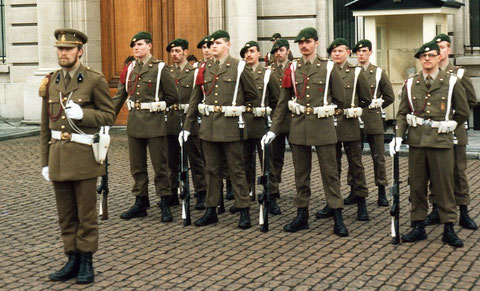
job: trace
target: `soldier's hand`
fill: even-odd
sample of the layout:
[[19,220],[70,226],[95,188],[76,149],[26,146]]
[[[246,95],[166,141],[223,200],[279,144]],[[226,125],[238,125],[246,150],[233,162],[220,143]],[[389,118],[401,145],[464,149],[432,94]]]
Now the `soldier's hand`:
[[452,132],[456,129],[457,125],[457,122],[452,120],[448,120],[450,121],[441,121],[438,129],[438,133],[447,133]]
[[186,130],[182,130],[179,134],[178,140],[181,147],[183,146],[184,142],[186,142],[188,139],[189,134],[190,136],[190,132]]
[[46,166],[42,168],[42,174],[45,180],[47,181],[51,181],[49,177],[49,170],[48,166]]
[[269,145],[273,140],[276,136],[275,132],[269,131],[262,137],[261,142],[261,146],[262,150],[264,149],[265,145]]
[[403,141],[403,138],[399,137],[394,137],[390,143],[389,144],[389,148],[390,156],[392,156],[393,157],[395,153],[397,153],[400,149],[400,147]]
[[66,105],[65,110],[66,113],[68,118],[75,120],[81,120],[83,117],[83,111],[79,105],[70,100]]

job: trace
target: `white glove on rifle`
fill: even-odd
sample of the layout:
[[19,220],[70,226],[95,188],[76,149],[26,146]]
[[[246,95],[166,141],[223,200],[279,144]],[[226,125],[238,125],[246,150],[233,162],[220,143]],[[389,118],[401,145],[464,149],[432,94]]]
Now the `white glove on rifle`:
[[179,134],[178,140],[181,147],[183,146],[184,142],[186,142],[188,139],[189,134],[190,136],[190,132],[186,130],[182,130]]
[[452,132],[456,129],[457,125],[457,122],[453,120],[448,120],[450,121],[440,121],[440,125],[438,129],[438,133],[447,133]]
[[390,156],[392,156],[393,157],[395,153],[397,153],[400,149],[400,147],[403,141],[403,138],[399,137],[394,137],[390,143],[389,144],[389,148]]
[[83,117],[83,111],[79,105],[70,100],[66,105],[66,107],[65,112],[68,117],[73,120],[81,120]]
[[262,150],[264,149],[265,145],[269,145],[273,140],[276,136],[276,134],[271,131],[269,131],[262,137],[261,142],[261,146]]
[[51,181],[49,177],[49,168],[50,167],[46,166],[42,168],[42,174],[45,180],[47,181]]

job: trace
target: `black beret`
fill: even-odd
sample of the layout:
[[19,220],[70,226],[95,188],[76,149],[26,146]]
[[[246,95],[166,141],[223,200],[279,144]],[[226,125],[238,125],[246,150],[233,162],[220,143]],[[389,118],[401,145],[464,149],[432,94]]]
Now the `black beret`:
[[177,47],[178,46],[182,47],[183,50],[188,49],[189,43],[188,41],[184,39],[179,38],[174,40],[167,45],[166,50],[168,52],[170,52],[173,47]]
[[284,39],[278,39],[274,44],[271,49],[270,53],[273,54],[280,48],[283,47],[287,47],[285,48],[289,49],[289,44],[288,40]]
[[243,59],[246,51],[246,50],[250,48],[251,47],[257,47],[257,50],[259,50],[259,46],[257,42],[252,40],[252,41],[247,42],[241,50],[240,53],[240,55]]
[[218,30],[216,31],[210,35],[210,42],[212,42],[216,40],[216,39],[223,38],[230,39],[230,36],[228,32],[224,30]]
[[422,45],[417,51],[415,55],[415,58],[420,58],[420,55],[426,52],[428,52],[434,50],[440,52],[440,49],[438,45],[435,41],[431,41]]
[[439,34],[432,40],[438,43],[439,42],[444,41],[448,41],[446,42],[451,43],[451,40],[449,36],[445,34],[441,33],[442,34]]
[[203,37],[197,45],[197,48],[200,49],[202,48],[204,44],[208,44],[210,36],[209,35],[205,35],[207,36]]
[[358,49],[359,49],[367,47],[370,50],[372,50],[372,44],[369,40],[365,39],[358,41],[355,45],[352,50],[354,54]]
[[349,48],[349,44],[347,40],[343,38],[338,38],[334,40],[327,49],[327,53],[330,54],[331,54],[332,50],[339,46],[344,45],[348,48]]
[[136,33],[132,38],[130,44],[131,47],[133,47],[135,43],[136,42],[140,40],[144,39],[152,41],[152,37],[150,33],[148,32],[143,31]]
[[280,33],[274,33],[271,38],[271,41],[276,41],[274,40],[278,39],[282,37]]
[[296,43],[303,41],[309,38],[319,37],[316,29],[312,27],[308,27],[303,29],[302,29],[297,36],[294,41]]

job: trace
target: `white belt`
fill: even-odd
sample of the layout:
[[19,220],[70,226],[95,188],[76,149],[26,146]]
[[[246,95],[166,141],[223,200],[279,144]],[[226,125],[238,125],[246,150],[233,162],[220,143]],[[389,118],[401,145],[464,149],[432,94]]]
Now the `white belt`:
[[164,101],[154,102],[150,102],[140,103],[139,102],[140,106],[139,108],[136,107],[136,103],[130,100],[127,100],[127,106],[128,110],[133,110],[131,109],[135,108],[143,110],[148,110],[151,112],[157,112],[162,111],[160,112],[166,111],[166,102]]
[[316,114],[318,118],[329,118],[329,117],[334,115],[335,111],[336,105],[330,105],[324,106],[310,107],[304,106],[292,101],[292,102],[289,103],[289,108],[292,112],[297,114],[304,113],[307,115],[314,114]]
[[200,113],[207,116],[211,113],[215,112],[220,113],[218,112],[224,113],[225,117],[236,117],[240,116],[244,111],[245,113],[245,106],[228,106],[210,105],[202,104],[202,103],[198,105],[198,109]]
[[92,145],[93,141],[94,135],[85,135],[77,134],[75,133],[71,134],[67,132],[63,132],[54,130],[51,130],[51,136],[53,139],[62,140],[66,140],[74,142],[88,145]]
[[182,110],[186,113],[188,109],[189,105],[190,104],[174,104],[167,108],[167,111],[174,110],[176,110],[177,111]]
[[[250,108],[253,110],[251,111],[254,117],[265,117],[265,115],[271,115],[272,110],[271,108],[267,106],[268,107],[256,107]],[[247,111],[248,113],[248,108]]]
[[441,123],[438,121],[433,121],[429,119],[425,119],[420,117],[418,117],[412,114],[407,114],[406,117],[407,124],[413,127],[415,127],[418,125],[422,125],[429,126],[433,128],[437,128],[439,127]]

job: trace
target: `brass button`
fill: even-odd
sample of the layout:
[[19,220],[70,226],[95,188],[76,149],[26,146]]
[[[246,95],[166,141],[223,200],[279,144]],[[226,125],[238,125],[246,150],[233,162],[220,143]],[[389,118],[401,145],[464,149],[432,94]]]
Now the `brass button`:
[[431,112],[428,110],[425,112],[428,114]]
[[310,106],[309,102],[308,104],[307,102],[306,106]]
[[306,89],[309,89],[310,87],[311,86],[306,86]]
[[138,80],[141,80],[143,78],[139,77]]
[[136,95],[140,95],[139,91],[138,93],[137,91]]
[[67,117],[63,116],[60,118],[64,120],[64,119]]
[[63,101],[67,101],[67,98],[65,97],[64,96]]
[[413,95],[412,99],[416,99],[415,95],[414,97]]
[[431,96],[430,92],[428,95],[427,93],[427,97],[431,97]]
[[263,88],[260,86],[258,86],[259,91],[261,89]]
[[429,102],[426,104],[429,106],[432,104]]
[[78,102],[82,102],[82,98],[81,100],[79,97]]
[[218,77],[214,78],[217,80],[218,80]]
[[307,94],[306,97],[309,98],[311,96]]
[[65,129],[65,126],[63,125],[61,125],[61,129]]
[[216,85],[215,84],[215,88],[218,88],[220,86]]
[[217,96],[218,96],[218,93],[216,91],[214,95]]
[[213,102],[216,104],[218,104],[218,101],[216,100]]
[[308,78],[307,76],[307,80],[310,80],[309,76]]
[[440,99],[444,100],[447,98],[443,97]]
[[140,88],[140,85],[138,83],[137,87]]

